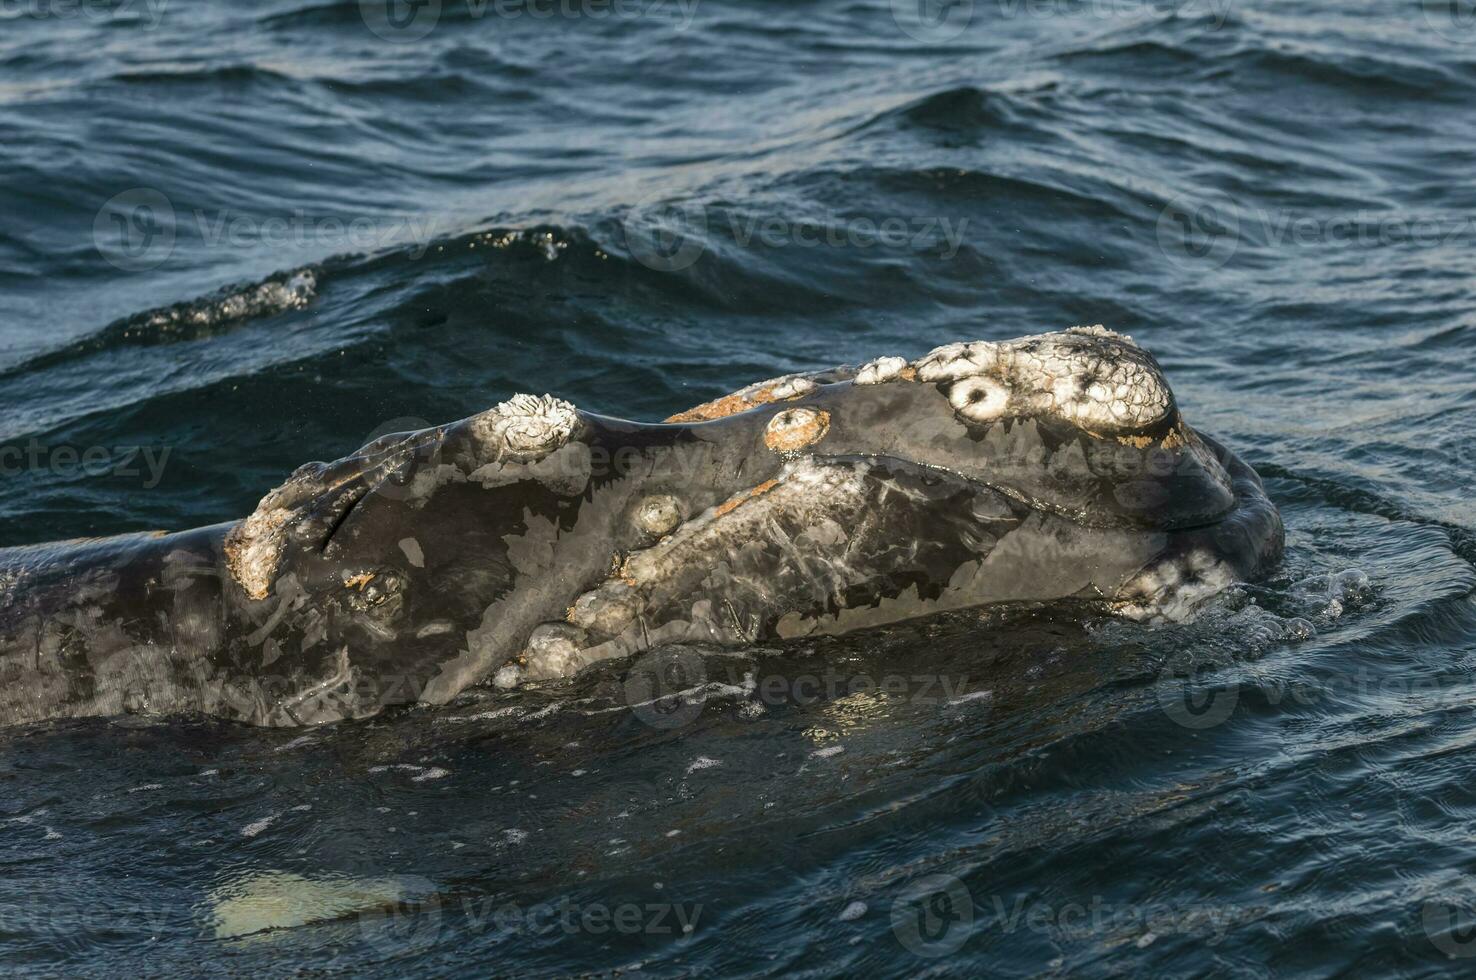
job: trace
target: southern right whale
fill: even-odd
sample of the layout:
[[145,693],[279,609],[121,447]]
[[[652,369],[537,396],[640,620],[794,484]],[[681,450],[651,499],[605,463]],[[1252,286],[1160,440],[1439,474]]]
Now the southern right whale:
[[1227,584],[1260,575],[1282,552],[1282,523],[1252,468],[1185,422],[1155,359],[1131,340],[1097,325],[1006,341],[948,344],[912,362],[900,357],[761,382],[653,425],[593,414],[549,396],[520,395],[460,422],[380,438],[342,460],[301,466],[244,520],[199,529],[32,546],[0,551],[0,724],[123,712],[202,713],[263,725],[306,725],[371,715],[394,703],[444,703],[473,683],[509,686],[568,675],[593,662],[679,641],[727,645],[855,630],[942,611],[994,604],[1067,604],[1137,619],[1182,619]]

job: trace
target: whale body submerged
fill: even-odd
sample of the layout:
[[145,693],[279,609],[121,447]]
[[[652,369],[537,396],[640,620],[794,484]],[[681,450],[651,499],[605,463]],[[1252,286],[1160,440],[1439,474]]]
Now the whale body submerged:
[[762,640],[841,633],[939,612],[995,604],[1067,604],[1140,620],[1182,620],[1227,584],[1256,577],[1281,557],[1282,522],[1251,467],[1186,424],[1155,360],[1129,338],[1095,326],[1005,341],[948,344],[911,363],[900,357],[762,382],[654,425],[589,414],[553,397],[522,395],[457,423],[383,437],[338,462],[303,465],[242,521],[176,533],[139,534],[0,550],[0,724],[124,713],[199,713],[263,725],[296,726],[369,716],[394,703],[444,703],[470,685],[490,681],[505,687],[566,676],[593,662],[679,641],[742,647]]

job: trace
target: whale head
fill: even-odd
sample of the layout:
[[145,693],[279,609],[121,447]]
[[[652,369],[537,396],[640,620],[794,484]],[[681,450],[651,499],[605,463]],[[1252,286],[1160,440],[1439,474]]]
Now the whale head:
[[[275,678],[247,695],[240,716],[265,724],[299,724],[364,714],[398,701],[444,702],[472,683],[560,676],[591,662],[670,640],[732,643],[865,626],[963,604],[1081,597],[1151,606],[1143,581],[1160,567],[1219,547],[1237,575],[1252,574],[1279,545],[1280,526],[1249,470],[1186,425],[1156,360],[1128,338],[1096,326],[1010,340],[949,344],[913,360],[897,357],[756,384],[651,425],[588,413],[552,396],[519,395],[458,423],[383,437],[342,460],[302,467],[226,535],[227,600],[239,625],[225,657],[237,676]],[[1216,543],[1201,529],[1228,527],[1238,536]]]

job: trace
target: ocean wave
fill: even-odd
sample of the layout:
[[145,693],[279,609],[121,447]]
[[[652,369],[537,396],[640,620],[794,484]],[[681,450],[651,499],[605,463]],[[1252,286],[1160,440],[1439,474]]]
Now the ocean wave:
[[1078,68],[1100,69],[1124,78],[1152,78],[1165,82],[1187,75],[1203,80],[1233,77],[1243,86],[1248,80],[1280,85],[1288,79],[1386,98],[1418,96],[1453,99],[1458,91],[1469,88],[1472,74],[1467,64],[1448,67],[1430,59],[1413,60],[1386,52],[1356,52],[1281,38],[1269,39],[1232,17],[1220,24],[1172,17],[1154,24],[1113,32],[1055,53],[1052,60]]
[[[1040,115],[1039,109],[1028,98],[1043,93],[1038,89],[1027,94],[1006,92],[970,85],[960,85],[937,91],[875,114],[841,134],[843,138],[873,131],[917,131],[936,134],[943,143],[965,137],[980,137],[993,133],[1015,133],[1034,129],[1029,117]],[[1043,91],[1048,94],[1055,86],[1049,83]]]
[[0,373],[4,377],[35,371],[84,356],[125,347],[143,347],[202,339],[244,322],[307,307],[317,294],[321,270],[314,265],[275,274],[261,282],[228,286],[206,296],[135,314],[110,324],[98,332],[72,344],[43,354]]
[[108,77],[112,81],[127,84],[150,86],[156,85],[215,84],[238,87],[261,82],[297,82],[297,79],[283,72],[257,64],[211,64],[203,62],[192,66],[175,65],[168,69],[135,69],[116,72]]

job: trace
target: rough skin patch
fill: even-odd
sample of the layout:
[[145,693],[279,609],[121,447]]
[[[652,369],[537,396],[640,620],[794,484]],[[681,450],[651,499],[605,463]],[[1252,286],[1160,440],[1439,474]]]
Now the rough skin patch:
[[499,458],[527,461],[540,458],[559,449],[571,438],[578,426],[577,411],[573,405],[546,394],[540,397],[527,394],[517,394],[510,399],[471,419],[471,430],[486,444],[496,448]]
[[909,367],[905,358],[894,356],[882,356],[868,362],[860,368],[854,380],[857,385],[868,385],[879,384],[896,379],[902,378],[904,371]]
[[740,413],[767,404],[802,397],[818,387],[814,381],[799,375],[792,375],[753,384],[731,394],[668,417],[666,423],[685,423],[709,421]]
[[763,495],[778,484],[779,480],[769,480],[749,490],[735,496],[714,508],[713,517],[720,517],[732,511],[750,499]]
[[779,412],[769,421],[764,437],[766,446],[773,451],[781,453],[792,453],[814,445],[824,438],[829,429],[830,417],[826,411],[808,408],[795,408]]
[[1204,602],[1221,592],[1236,580],[1233,570],[1213,554],[1204,550],[1196,550],[1183,555],[1160,559],[1138,573],[1119,590],[1116,608],[1120,614],[1135,621],[1157,623],[1168,622],[1175,623],[1187,621]]
[[[640,602],[637,589],[641,584],[639,569],[643,556],[660,549],[673,540],[674,535],[665,538],[651,549],[629,555],[602,584],[581,595],[568,607],[565,617],[569,624],[610,635],[619,633],[635,618]],[[733,496],[687,524],[687,529],[703,526],[726,516],[750,500],[763,496],[780,484],[780,480],[772,479]]]
[[584,630],[568,624],[548,623],[537,626],[530,636],[521,659],[521,678],[533,680],[548,679],[571,675],[584,665],[580,652],[587,639]]
[[657,537],[670,533],[683,519],[683,511],[680,501],[667,493],[644,498],[638,507],[635,516],[636,523],[645,533]]
[[1054,416],[1095,433],[1132,433],[1164,421],[1173,411],[1173,398],[1154,360],[1129,339],[1097,325],[1003,342],[982,341],[941,345],[913,364],[919,381],[944,385],[961,417],[982,422],[1005,416]]
[[227,536],[223,547],[229,572],[250,598],[257,600],[265,599],[275,578],[287,525],[293,513],[286,508],[269,506],[271,495]]
[[[1000,342],[978,341],[944,345],[911,363],[898,356],[877,357],[858,368],[850,378],[859,387],[902,381],[942,384],[960,417],[980,425],[999,418],[1053,416],[1098,434],[1118,436],[1133,445],[1143,429],[1157,425],[1172,414],[1172,396],[1153,359],[1129,337],[1098,324]],[[668,423],[711,421],[810,393],[817,384],[802,374],[752,384],[736,392],[667,418]]]

